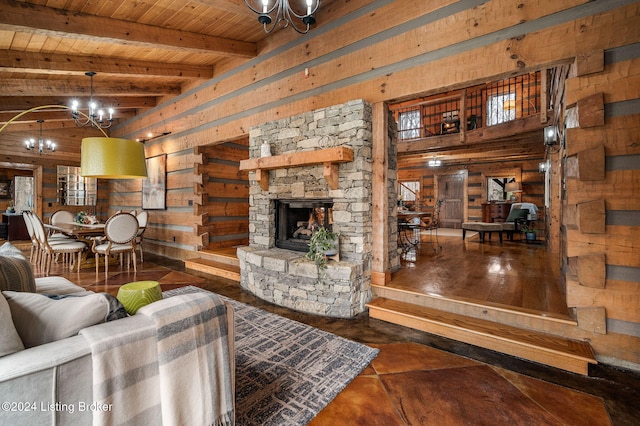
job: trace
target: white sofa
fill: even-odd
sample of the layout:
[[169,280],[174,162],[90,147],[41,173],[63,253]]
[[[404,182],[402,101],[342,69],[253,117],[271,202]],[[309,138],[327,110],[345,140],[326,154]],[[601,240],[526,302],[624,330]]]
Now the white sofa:
[[[0,410],[0,425],[87,425],[92,423],[93,413],[91,404],[95,402],[93,382],[93,364],[90,344],[82,333],[5,355],[0,357],[0,400],[3,404]],[[35,278],[36,292],[51,294],[70,294],[79,295],[92,294],[62,277]],[[132,316],[92,326],[113,329],[116,335],[120,329],[135,330],[148,326],[151,319],[147,316],[138,314]],[[229,367],[225,366],[231,386],[233,396],[235,362],[234,353],[233,310],[229,304],[225,304],[228,333]],[[155,303],[160,304],[170,301],[166,299]],[[145,398],[145,394],[136,397]]]

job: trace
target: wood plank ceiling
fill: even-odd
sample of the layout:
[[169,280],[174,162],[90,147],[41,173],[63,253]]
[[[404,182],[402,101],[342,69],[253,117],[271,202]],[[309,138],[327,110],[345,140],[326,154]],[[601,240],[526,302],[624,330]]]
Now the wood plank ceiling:
[[[40,105],[71,105],[72,99],[79,99],[85,106],[89,98],[90,80],[84,73],[94,71],[94,98],[99,105],[115,107],[115,122],[128,119],[216,75],[218,69],[227,69],[237,66],[259,54],[261,44],[267,36],[257,21],[257,16],[245,5],[244,0],[113,0],[107,1],[67,0],[0,0],[0,127],[21,111]],[[70,111],[43,111],[28,113],[8,126],[13,136],[3,143],[13,151],[18,141],[37,130],[37,119],[46,120],[42,125],[46,131],[74,128]],[[427,156],[436,152],[447,163],[468,163],[479,157],[486,158],[489,153],[506,155],[506,145],[494,140],[483,152],[474,145],[473,149],[451,151],[449,147],[432,147],[399,153],[407,162],[419,164]],[[528,156],[527,147],[540,147],[539,138],[530,136],[512,156]],[[79,152],[79,148],[67,142],[63,149],[69,152]],[[320,8],[325,9],[335,0],[323,0]],[[78,130],[73,130],[73,140],[79,144]]]
[[[128,119],[140,111],[154,106],[162,99],[180,94],[184,88],[213,77],[218,64],[250,59],[258,54],[258,43],[267,36],[257,21],[257,16],[247,8],[243,0],[122,0],[100,1],[74,0],[32,0],[22,1],[0,0],[0,126],[21,111],[40,105],[70,105],[74,97],[85,103],[89,99],[90,79],[84,73],[92,71],[97,73],[94,79],[94,98],[100,105],[116,107],[115,119]],[[33,123],[40,118],[46,120],[43,127],[53,129],[70,126],[70,113],[45,111],[26,115],[12,125],[12,130],[33,129]]]

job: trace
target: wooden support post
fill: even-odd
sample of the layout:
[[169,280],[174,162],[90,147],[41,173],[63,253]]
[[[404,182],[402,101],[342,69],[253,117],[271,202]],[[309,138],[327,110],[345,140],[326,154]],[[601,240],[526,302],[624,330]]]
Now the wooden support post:
[[548,83],[549,73],[547,68],[541,70],[541,77],[540,100],[540,123],[546,123],[548,119],[547,115],[549,102],[548,99]]
[[373,208],[372,217],[373,239],[372,284],[385,285],[391,280],[388,272],[389,254],[389,223],[387,217],[389,209],[388,190],[387,184],[388,178],[388,154],[389,146],[388,123],[388,109],[385,103],[381,102],[373,104],[373,151],[372,204]]

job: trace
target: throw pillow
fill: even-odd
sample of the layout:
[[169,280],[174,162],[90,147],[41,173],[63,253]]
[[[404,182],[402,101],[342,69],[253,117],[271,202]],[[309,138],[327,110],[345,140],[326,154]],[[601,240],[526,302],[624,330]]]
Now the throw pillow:
[[515,222],[519,219],[526,219],[528,214],[529,214],[529,210],[527,209],[522,209],[512,208],[506,220],[506,222]]
[[12,291],[35,292],[36,288],[35,280],[31,264],[23,255],[21,251],[8,242],[0,247],[0,291],[8,290]]
[[[100,295],[105,298],[109,306],[108,313],[104,321],[107,322],[123,318],[129,316],[121,302],[115,297],[107,293],[96,293]],[[84,297],[84,294],[64,294],[60,295],[56,294],[43,294],[53,300],[60,300],[65,298],[74,297]]]
[[84,296],[67,298],[59,300],[53,300],[41,294],[20,292],[5,291],[4,294],[9,304],[16,329],[26,348],[32,347],[66,338],[77,334],[81,329],[104,322],[109,312],[109,304],[104,296],[97,294],[92,294]]
[[11,317],[11,311],[8,303],[0,291],[0,324],[3,324],[0,328],[0,357],[23,350],[24,346],[17,332]]

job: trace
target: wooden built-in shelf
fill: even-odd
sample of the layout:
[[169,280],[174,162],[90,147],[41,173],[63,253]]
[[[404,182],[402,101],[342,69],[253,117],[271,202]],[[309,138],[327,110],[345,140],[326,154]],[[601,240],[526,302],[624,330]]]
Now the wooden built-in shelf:
[[256,171],[256,179],[264,191],[268,191],[269,187],[269,176],[268,171],[278,169],[324,164],[324,176],[330,189],[338,189],[338,164],[353,161],[354,156],[352,148],[342,146],[311,151],[248,159],[240,161],[240,170]]

